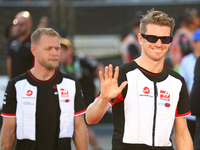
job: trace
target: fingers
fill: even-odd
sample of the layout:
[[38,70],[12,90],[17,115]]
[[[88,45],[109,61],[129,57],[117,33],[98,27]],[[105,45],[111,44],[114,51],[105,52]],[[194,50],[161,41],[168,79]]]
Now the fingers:
[[105,74],[104,72],[105,79],[106,81],[109,77],[111,79],[113,75],[113,67],[110,63],[110,65],[105,67]]
[[121,91],[123,90],[128,83],[129,82],[125,81],[119,86],[121,87],[119,87]]
[[113,67],[110,63],[109,68],[109,76],[107,77],[112,78],[113,74]]
[[99,71],[99,79],[101,83],[104,81],[103,75],[102,71]]
[[120,67],[116,66],[114,75],[114,79],[116,79],[117,81],[119,73],[119,68]]
[[109,69],[107,65],[105,68],[105,74],[104,72],[105,80],[109,79],[108,78],[108,75]]

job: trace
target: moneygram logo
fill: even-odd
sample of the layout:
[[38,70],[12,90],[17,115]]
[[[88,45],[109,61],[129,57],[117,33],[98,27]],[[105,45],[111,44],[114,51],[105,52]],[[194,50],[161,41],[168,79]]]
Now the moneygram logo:
[[147,86],[143,88],[143,92],[146,94],[149,94],[150,92],[150,90]]
[[26,92],[26,96],[31,96],[33,93],[33,91],[29,90]]

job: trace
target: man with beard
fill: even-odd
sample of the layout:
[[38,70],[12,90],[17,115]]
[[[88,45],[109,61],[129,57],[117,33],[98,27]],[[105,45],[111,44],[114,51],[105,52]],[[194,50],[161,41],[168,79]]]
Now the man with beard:
[[50,28],[39,28],[31,35],[31,51],[34,57],[35,63],[34,67],[24,73],[9,81],[4,95],[3,108],[1,115],[3,116],[3,124],[1,132],[1,149],[13,149],[15,143],[15,139],[17,139],[16,150],[71,150],[71,139],[73,139],[77,150],[87,150],[88,148],[87,131],[84,119],[84,114],[86,109],[81,92],[81,87],[78,81],[71,76],[62,74],[57,68],[59,64],[60,54],[60,36],[56,31]]
[[31,42],[30,39],[31,33],[32,21],[30,13],[27,11],[21,11],[16,15],[14,21],[13,19],[13,24],[15,27],[17,34],[17,36],[12,38],[9,43],[9,45],[6,52],[7,54],[7,72],[10,79],[11,79],[25,72],[32,67],[33,67],[34,63],[33,55],[32,54],[30,50],[30,46]]

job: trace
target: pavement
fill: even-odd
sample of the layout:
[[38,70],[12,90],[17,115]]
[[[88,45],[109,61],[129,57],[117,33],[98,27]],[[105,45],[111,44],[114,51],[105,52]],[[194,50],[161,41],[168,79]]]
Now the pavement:
[[[95,134],[96,132],[98,142],[102,149],[103,150],[111,150],[111,143],[113,130],[113,126],[112,123],[100,123],[98,124],[89,126],[95,131]],[[72,150],[76,150],[76,149],[74,145],[72,141]],[[91,146],[89,144],[89,149],[87,150],[92,150]]]
[[[95,132],[96,133],[98,142],[102,149],[103,150],[111,150],[112,147],[111,144],[113,130],[113,126],[112,123],[99,123],[101,124],[92,125],[91,127]],[[74,145],[72,141],[72,150],[76,150],[76,149]],[[92,149],[89,144],[89,149],[87,150],[92,150]],[[175,146],[174,146],[174,150],[176,150]],[[1,142],[0,144],[1,146]],[[174,145],[176,144],[172,144]]]
[[[101,146],[102,150],[111,150],[112,146],[111,143],[112,139],[113,127],[112,123],[98,123],[100,124],[92,125],[91,127],[95,132],[96,133],[99,144]],[[175,144],[174,143],[173,138],[171,138],[173,143],[173,146],[174,150],[176,150]],[[76,150],[75,146],[74,145],[72,141],[72,150]],[[87,150],[92,150],[90,146],[89,145],[89,149]]]

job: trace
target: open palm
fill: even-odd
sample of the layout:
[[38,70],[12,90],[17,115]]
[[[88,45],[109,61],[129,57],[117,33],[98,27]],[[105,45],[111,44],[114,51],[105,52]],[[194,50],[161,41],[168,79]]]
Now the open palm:
[[105,73],[103,78],[103,73],[101,72],[100,71],[99,76],[101,84],[101,98],[104,100],[108,101],[112,99],[117,97],[120,92],[121,94],[121,92],[127,84],[127,81],[124,81],[119,87],[118,84],[118,79],[119,71],[119,67],[116,67],[114,75],[114,78],[113,75],[113,69],[112,65],[110,65],[105,67]]

